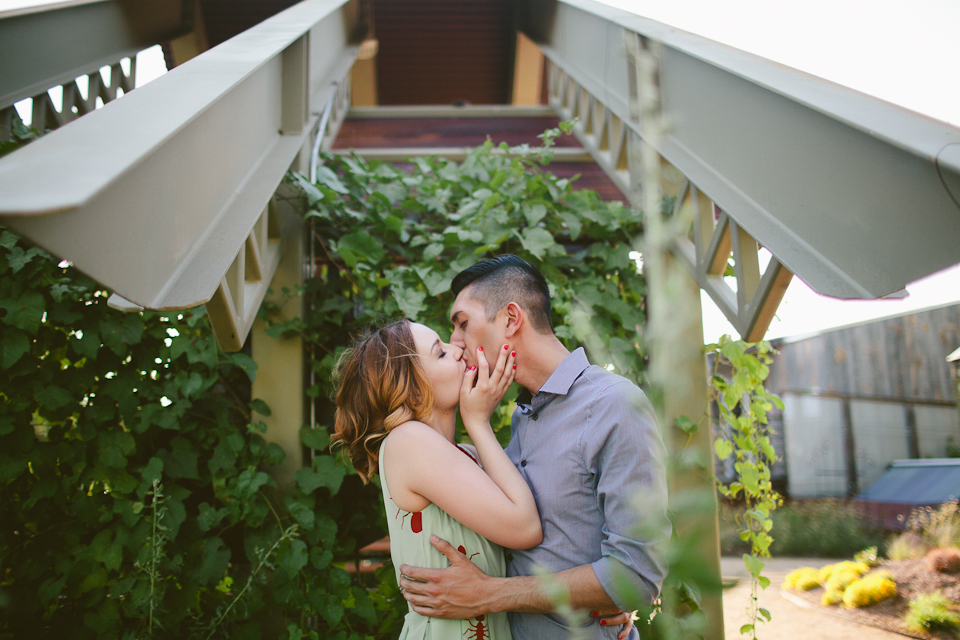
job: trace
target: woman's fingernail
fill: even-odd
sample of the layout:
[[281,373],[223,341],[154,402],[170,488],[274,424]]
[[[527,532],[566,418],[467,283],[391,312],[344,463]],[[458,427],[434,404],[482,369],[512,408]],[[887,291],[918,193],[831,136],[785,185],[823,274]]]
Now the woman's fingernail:
[[596,618],[598,615],[598,613],[596,611],[592,611],[591,614],[592,617]]
[[606,620],[601,620],[600,623],[601,626],[606,626],[607,622]]
[[503,349],[506,350],[508,350],[509,346],[508,348],[508,345],[504,345]]
[[514,351],[512,352],[511,353],[511,357],[516,357],[516,352]]
[[515,370],[517,368],[515,364],[514,363],[513,368]]
[[476,366],[471,366],[470,369],[470,371],[472,371],[476,369]]
[[482,346],[480,346],[477,348],[479,349],[477,350],[482,352],[483,350]]

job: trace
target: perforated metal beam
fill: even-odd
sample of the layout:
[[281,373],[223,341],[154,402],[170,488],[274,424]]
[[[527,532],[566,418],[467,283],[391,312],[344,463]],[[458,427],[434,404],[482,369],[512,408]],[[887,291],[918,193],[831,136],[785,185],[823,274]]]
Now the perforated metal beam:
[[191,30],[188,21],[184,19],[184,0],[102,0],[93,2],[75,2],[0,12],[0,101],[0,108],[39,94],[56,85],[68,83],[78,77],[129,56],[155,44],[178,37]]
[[[662,44],[658,78],[669,127],[658,148],[659,153],[720,207],[736,225],[771,251],[780,263],[820,293],[840,298],[879,298],[901,290],[909,283],[960,261],[960,130],[948,125],[770,61],[590,0],[528,0],[524,5],[524,29],[569,80],[571,94],[592,96],[629,134],[644,139],[636,113],[631,113],[631,83],[624,34],[634,34]],[[627,161],[608,148],[607,168],[622,181],[632,180]],[[568,112],[577,113],[580,103],[567,103]]]
[[114,303],[125,308],[180,309],[203,304],[218,296],[213,306],[230,312],[224,322],[236,329],[234,337],[217,330],[223,348],[238,349],[272,274],[269,243],[262,246],[259,264],[267,270],[254,279],[247,272],[247,247],[284,174],[310,146],[314,125],[331,95],[338,94],[336,117],[341,119],[349,102],[348,72],[356,55],[358,3],[333,0],[306,0],[186,63],[136,91],[0,159],[0,219],[12,229],[73,264],[124,298]]

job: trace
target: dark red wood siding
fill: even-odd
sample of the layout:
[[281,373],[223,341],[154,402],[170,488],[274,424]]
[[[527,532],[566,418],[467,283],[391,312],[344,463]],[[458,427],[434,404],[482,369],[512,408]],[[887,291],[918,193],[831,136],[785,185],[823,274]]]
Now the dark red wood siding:
[[516,36],[512,2],[508,0],[373,0],[374,23],[380,49],[376,59],[379,105],[410,105],[467,103],[474,104],[508,104],[512,97],[512,78]]

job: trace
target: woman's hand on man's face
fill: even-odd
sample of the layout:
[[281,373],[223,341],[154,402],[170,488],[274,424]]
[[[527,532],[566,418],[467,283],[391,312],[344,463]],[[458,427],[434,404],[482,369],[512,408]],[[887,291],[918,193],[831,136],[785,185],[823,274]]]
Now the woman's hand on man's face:
[[516,352],[511,350],[508,345],[502,345],[492,372],[481,347],[477,348],[476,359],[477,365],[468,368],[463,378],[460,394],[460,411],[465,427],[469,427],[479,423],[488,423],[491,416],[514,380],[516,373]]

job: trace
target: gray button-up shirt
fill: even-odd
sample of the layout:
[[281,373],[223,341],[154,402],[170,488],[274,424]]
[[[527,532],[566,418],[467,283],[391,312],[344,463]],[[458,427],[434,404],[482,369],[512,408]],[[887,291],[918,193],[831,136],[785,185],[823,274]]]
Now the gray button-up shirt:
[[[543,542],[533,549],[507,552],[508,576],[532,575],[536,566],[555,572],[590,563],[604,589],[623,611],[635,609],[639,599],[649,605],[657,596],[666,573],[665,546],[672,529],[666,514],[665,452],[652,405],[643,392],[632,382],[588,362],[582,347],[568,355],[534,396],[522,390],[512,421],[512,440],[505,451],[529,485],[538,505],[543,531]],[[514,640],[555,640],[566,636],[567,628],[560,616],[511,612],[510,621]],[[589,635],[596,638],[615,638],[620,627],[604,627],[591,618]],[[638,638],[636,629],[629,637]]]

